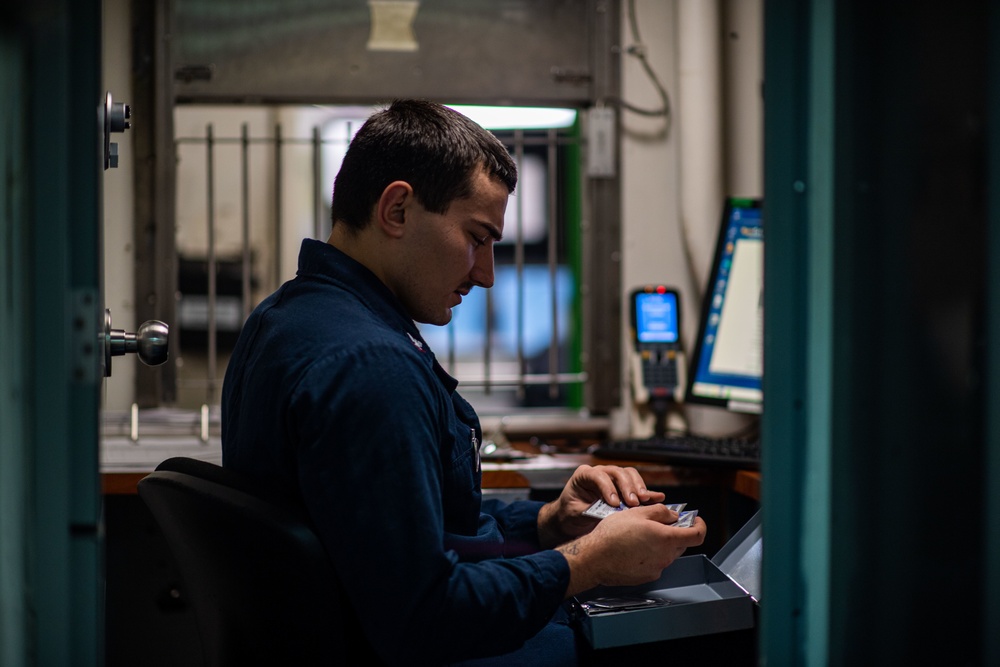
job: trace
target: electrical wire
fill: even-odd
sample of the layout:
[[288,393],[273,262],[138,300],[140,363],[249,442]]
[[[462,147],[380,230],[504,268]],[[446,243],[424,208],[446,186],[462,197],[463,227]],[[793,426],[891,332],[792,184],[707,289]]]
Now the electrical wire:
[[617,100],[618,104],[623,108],[636,114],[652,117],[664,117],[668,131],[671,119],[671,107],[669,95],[647,59],[647,51],[640,38],[635,6],[635,0],[628,0],[627,4],[629,24],[633,43],[626,48],[626,53],[636,58],[654,86],[662,101],[662,106],[657,109],[646,109],[638,107],[622,99]]

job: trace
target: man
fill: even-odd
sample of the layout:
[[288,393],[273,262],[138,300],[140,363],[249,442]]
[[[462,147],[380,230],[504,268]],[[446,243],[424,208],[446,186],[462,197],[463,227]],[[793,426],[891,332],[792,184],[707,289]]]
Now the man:
[[[260,304],[245,324],[226,373],[222,404],[224,465],[275,483],[304,502],[345,590],[344,605],[354,614],[363,634],[349,639],[388,664],[442,664],[500,655],[507,664],[574,664],[578,658],[570,628],[553,622],[567,598],[600,584],[623,585],[650,582],[688,547],[702,543],[706,527],[700,519],[691,528],[670,527],[678,515],[661,503],[664,494],[648,491],[635,468],[581,466],[552,503],[482,501],[478,450],[482,434],[477,416],[422,339],[414,321],[442,325],[450,321],[453,309],[475,286],[489,288],[494,281],[493,246],[502,236],[506,203],[516,184],[516,167],[503,145],[490,133],[457,112],[427,101],[398,101],[371,117],[353,139],[334,184],[332,233],[326,243],[306,239],[302,245],[297,276]],[[632,508],[597,522],[581,513],[598,498]]]

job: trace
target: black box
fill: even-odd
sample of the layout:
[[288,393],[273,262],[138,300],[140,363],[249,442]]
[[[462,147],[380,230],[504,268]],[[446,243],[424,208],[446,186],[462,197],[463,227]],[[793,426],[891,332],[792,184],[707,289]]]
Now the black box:
[[760,575],[763,546],[759,510],[711,560],[703,555],[681,557],[668,567],[657,581],[642,586],[626,587],[598,587],[576,597],[572,606],[578,629],[594,649],[606,648],[748,629],[755,625],[755,607],[760,601]]

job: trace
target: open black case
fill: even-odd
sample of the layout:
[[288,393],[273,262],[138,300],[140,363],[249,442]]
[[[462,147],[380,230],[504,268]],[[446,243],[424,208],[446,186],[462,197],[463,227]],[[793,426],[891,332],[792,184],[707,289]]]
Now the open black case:
[[658,580],[647,585],[630,587],[598,587],[576,597],[571,604],[577,629],[594,649],[599,649],[749,629],[755,625],[756,607],[760,602],[760,581],[763,544],[759,510],[712,559],[702,555],[683,556],[666,569]]

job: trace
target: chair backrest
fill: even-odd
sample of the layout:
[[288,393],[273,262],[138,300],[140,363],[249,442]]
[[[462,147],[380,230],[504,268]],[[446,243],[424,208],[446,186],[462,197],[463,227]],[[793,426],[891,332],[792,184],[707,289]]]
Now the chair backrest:
[[176,560],[184,588],[196,615],[208,667],[256,664],[333,664],[346,662],[348,617],[343,608],[341,588],[329,559],[301,507],[244,476],[208,462],[180,457],[166,460],[138,483],[138,493],[155,517]]

